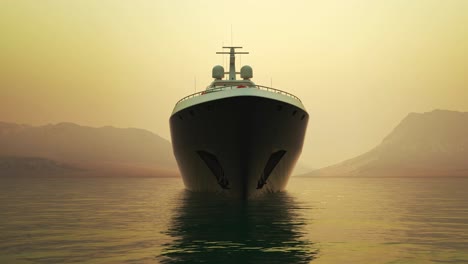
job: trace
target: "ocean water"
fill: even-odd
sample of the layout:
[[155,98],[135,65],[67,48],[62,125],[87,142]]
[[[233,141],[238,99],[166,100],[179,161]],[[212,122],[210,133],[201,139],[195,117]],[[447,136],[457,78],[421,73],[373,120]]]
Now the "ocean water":
[[184,190],[181,180],[170,178],[0,178],[0,263],[468,263],[468,178],[383,178],[304,178],[292,177],[286,192],[267,195],[249,202],[228,200],[220,195],[194,194]]

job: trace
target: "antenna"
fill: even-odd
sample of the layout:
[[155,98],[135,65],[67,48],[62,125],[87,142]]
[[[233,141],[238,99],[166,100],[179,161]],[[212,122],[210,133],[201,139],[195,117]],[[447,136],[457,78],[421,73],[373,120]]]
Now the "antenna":
[[226,49],[230,49],[230,51],[228,52],[216,52],[216,54],[230,54],[229,71],[229,80],[236,80],[236,73],[240,73],[235,71],[235,54],[249,54],[249,52],[236,52],[235,49],[240,49],[243,47],[233,46],[223,46],[222,48]]
[[[222,64],[220,64],[224,67],[225,66],[224,61],[224,54],[222,57]],[[224,46],[224,40],[222,43],[222,46]]]

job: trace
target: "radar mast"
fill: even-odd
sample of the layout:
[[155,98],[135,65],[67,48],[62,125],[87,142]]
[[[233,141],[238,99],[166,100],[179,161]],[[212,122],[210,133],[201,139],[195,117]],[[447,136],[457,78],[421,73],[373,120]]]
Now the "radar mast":
[[239,72],[236,72],[235,65],[235,54],[249,54],[249,52],[236,52],[235,48],[236,49],[240,49],[243,47],[233,46],[224,46],[221,48],[226,49],[230,49],[230,51],[228,52],[216,52],[216,54],[230,54],[229,72],[225,72],[225,73],[229,73],[229,80],[236,80],[236,74],[239,74]]

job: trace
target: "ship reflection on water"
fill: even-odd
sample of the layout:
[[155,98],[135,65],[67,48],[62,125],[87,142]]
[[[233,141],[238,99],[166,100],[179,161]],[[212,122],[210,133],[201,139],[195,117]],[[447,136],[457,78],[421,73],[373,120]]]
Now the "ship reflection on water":
[[240,200],[228,200],[221,196],[184,191],[181,195],[181,205],[175,209],[170,227],[165,233],[173,238],[172,242],[165,245],[165,249],[160,259],[161,263],[190,263],[194,262],[209,263],[308,263],[315,258],[318,251],[314,244],[303,237],[306,222],[301,213],[304,208],[286,193],[280,193],[268,194],[255,200],[244,201]]

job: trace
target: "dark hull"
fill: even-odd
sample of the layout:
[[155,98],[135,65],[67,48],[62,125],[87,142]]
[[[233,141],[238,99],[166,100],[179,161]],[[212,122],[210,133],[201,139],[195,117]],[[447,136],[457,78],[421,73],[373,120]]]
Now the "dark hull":
[[301,152],[308,120],[308,114],[300,108],[283,102],[267,98],[254,96],[237,96],[198,104],[182,110],[171,115],[170,122],[173,150],[186,188],[192,191],[203,192],[222,192],[235,197],[249,198],[264,192],[276,192],[282,190],[286,187],[289,177]]

